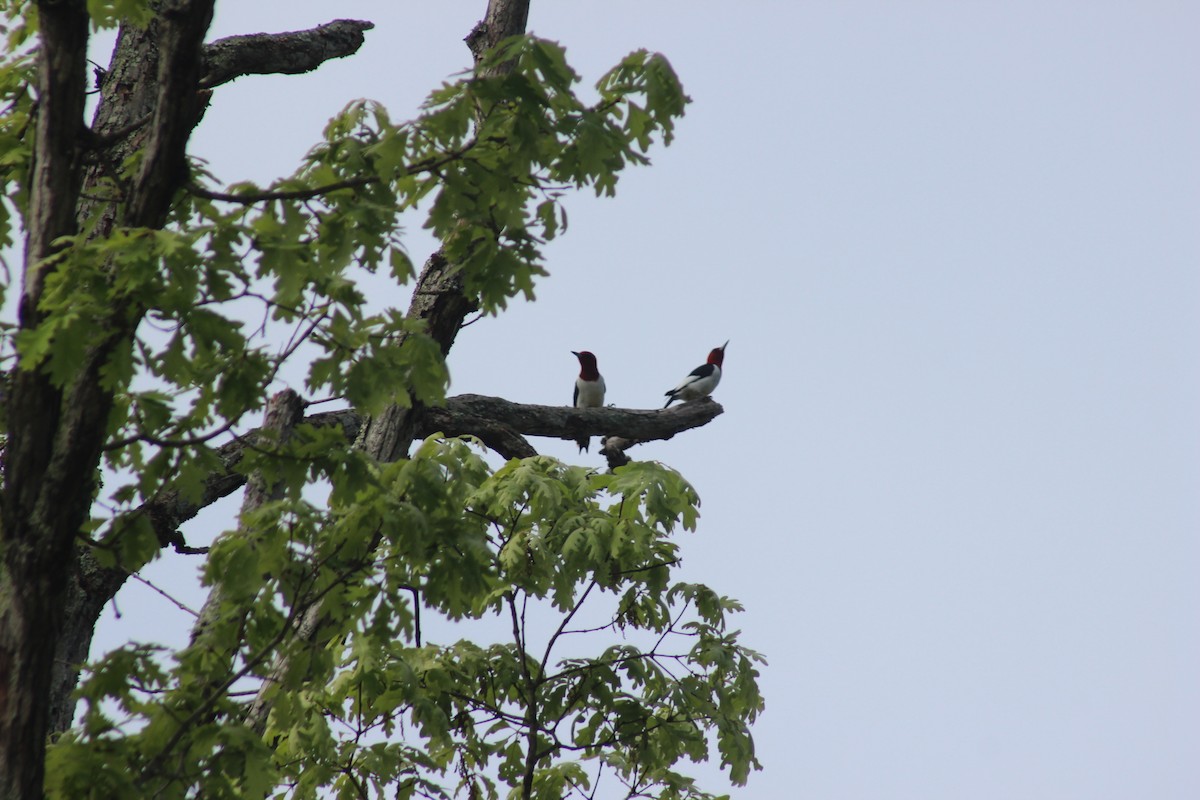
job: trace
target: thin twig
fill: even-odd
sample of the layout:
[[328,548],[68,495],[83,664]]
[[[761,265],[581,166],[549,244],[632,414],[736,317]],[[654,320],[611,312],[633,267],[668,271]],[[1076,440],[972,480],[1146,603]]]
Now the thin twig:
[[179,608],[195,617],[200,617],[197,612],[137,573],[130,573],[131,577],[148,587],[162,596]]

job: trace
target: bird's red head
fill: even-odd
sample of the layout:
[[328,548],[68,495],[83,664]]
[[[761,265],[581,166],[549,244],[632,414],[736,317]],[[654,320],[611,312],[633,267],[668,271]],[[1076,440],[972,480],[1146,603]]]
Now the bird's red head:
[[730,340],[728,340],[721,347],[713,349],[708,356],[707,363],[722,367],[725,348],[726,348]]
[[578,358],[581,368],[580,377],[586,380],[595,380],[599,378],[598,366],[596,356],[592,353],[588,351],[571,351]]

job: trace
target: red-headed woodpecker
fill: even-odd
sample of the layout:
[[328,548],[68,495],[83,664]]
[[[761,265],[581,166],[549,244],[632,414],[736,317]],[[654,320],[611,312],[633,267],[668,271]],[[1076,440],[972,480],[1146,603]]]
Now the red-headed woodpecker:
[[690,401],[699,399],[709,396],[721,381],[724,352],[729,342],[724,344],[710,351],[706,363],[696,368],[675,388],[664,393],[669,398],[663,408],[669,407],[671,403],[677,400],[684,401]]
[[[580,366],[580,373],[576,380],[573,399],[573,406],[577,408],[599,407],[603,405],[606,387],[604,380],[598,370],[597,360],[594,354],[588,351],[571,351],[578,359]],[[575,440],[581,452],[588,451],[589,437],[585,436]]]

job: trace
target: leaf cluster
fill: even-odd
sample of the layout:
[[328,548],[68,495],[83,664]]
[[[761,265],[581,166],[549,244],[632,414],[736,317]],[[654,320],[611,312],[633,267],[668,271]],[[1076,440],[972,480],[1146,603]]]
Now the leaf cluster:
[[[651,789],[670,798],[708,798],[677,766],[708,759],[713,748],[739,784],[757,764],[748,728],[763,706],[756,684],[758,655],[742,645],[727,620],[740,606],[708,588],[671,579],[680,556],[672,533],[695,526],[698,498],[681,476],[655,463],[632,464],[602,476],[543,457],[513,461],[494,471],[463,441],[427,439],[410,460],[388,465],[322,463],[333,488],[327,509],[310,504],[297,493],[254,511],[214,546],[205,574],[220,602],[199,628],[192,645],[164,666],[147,647],[120,649],[93,666],[80,692],[88,705],[82,728],[64,737],[53,750],[51,796],[89,797],[79,765],[106,763],[105,796],[136,796],[130,787],[152,787],[158,796],[240,797],[286,787],[290,797],[499,797],[504,786],[527,798],[587,797],[603,774],[611,775],[634,797]],[[248,736],[242,717],[255,690],[273,699],[264,738]],[[319,600],[330,638],[319,648],[297,632],[296,622]],[[455,640],[453,620],[491,624],[495,639]],[[588,642],[603,630],[620,632],[624,642],[598,650]],[[271,673],[273,656],[286,653],[287,671]],[[273,476],[298,488],[303,477]],[[311,453],[312,443],[288,446]]]

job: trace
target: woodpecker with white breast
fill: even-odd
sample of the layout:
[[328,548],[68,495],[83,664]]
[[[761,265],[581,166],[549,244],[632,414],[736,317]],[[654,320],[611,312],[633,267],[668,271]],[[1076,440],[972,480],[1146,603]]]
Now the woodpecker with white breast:
[[[606,386],[603,378],[599,372],[595,355],[588,351],[571,351],[578,359],[580,366],[580,373],[576,380],[573,399],[573,407],[580,408],[601,407],[604,401]],[[589,437],[584,436],[575,440],[580,448],[580,452],[588,451]]]
[[663,408],[669,407],[671,403],[677,400],[686,401],[697,400],[709,396],[718,385],[721,378],[724,353],[729,341],[724,344],[710,351],[706,363],[696,368],[675,388],[664,393],[669,398]]

